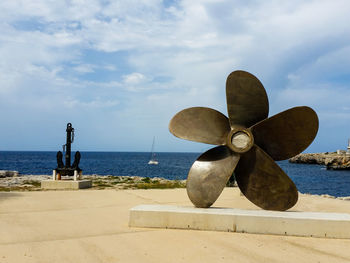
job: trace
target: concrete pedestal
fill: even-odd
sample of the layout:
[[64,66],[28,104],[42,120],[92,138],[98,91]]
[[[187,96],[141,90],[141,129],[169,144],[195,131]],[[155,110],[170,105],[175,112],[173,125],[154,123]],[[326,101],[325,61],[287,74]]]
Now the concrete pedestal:
[[[79,173],[78,170],[74,170],[73,180],[76,181],[81,179],[82,177],[82,171],[81,169]],[[57,172],[54,168],[52,176],[53,181],[54,180],[60,180],[61,176],[61,174],[60,176],[58,172],[57,174]]]
[[92,181],[90,180],[75,180],[77,181],[69,180],[45,180],[41,181],[41,188],[46,189],[78,189],[91,188],[92,186]]
[[129,226],[135,227],[167,228],[205,230],[222,231],[248,233],[269,234],[299,236],[304,236],[330,238],[350,238],[350,214],[310,212],[282,212],[259,210],[246,210],[226,208],[210,208],[206,209],[200,208],[159,205],[140,205],[130,209]]

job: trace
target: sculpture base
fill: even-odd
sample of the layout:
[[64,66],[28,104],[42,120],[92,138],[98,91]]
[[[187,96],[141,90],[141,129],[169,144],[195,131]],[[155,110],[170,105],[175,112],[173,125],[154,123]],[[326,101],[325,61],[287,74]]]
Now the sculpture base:
[[210,208],[206,209],[202,208],[161,205],[140,205],[130,209],[129,226],[134,227],[168,228],[222,231],[246,233],[267,234],[331,238],[350,238],[350,214],[311,212],[283,212],[260,210],[246,210],[226,208]]
[[77,181],[69,180],[45,180],[41,181],[41,188],[44,189],[48,189],[57,190],[61,189],[72,190],[78,189],[91,188],[92,186],[92,181],[90,180],[75,180]]

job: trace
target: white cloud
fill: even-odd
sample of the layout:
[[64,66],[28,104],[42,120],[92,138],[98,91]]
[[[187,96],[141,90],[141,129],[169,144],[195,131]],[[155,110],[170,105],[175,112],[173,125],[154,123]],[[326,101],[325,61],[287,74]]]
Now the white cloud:
[[103,67],[105,70],[112,71],[116,71],[118,69],[115,65],[109,64],[108,65],[104,65]]
[[62,102],[65,107],[72,109],[72,108],[76,108],[81,110],[85,110],[90,108],[94,109],[99,108],[107,108],[115,106],[119,104],[119,101],[117,100],[101,100],[101,98],[98,98],[94,100],[86,102],[71,98],[68,98]]
[[73,68],[76,71],[83,74],[86,73],[90,73],[94,72],[94,68],[97,66],[90,64],[81,64]]
[[[184,107],[205,106],[216,108],[226,114],[225,87],[225,78],[232,70],[243,69],[252,72],[262,81],[268,91],[272,112],[277,112],[284,107],[299,104],[311,105],[321,112],[323,122],[329,112],[336,112],[339,122],[347,120],[350,78],[349,80],[350,29],[348,18],[350,3],[344,0],[303,1],[283,2],[275,0],[267,1],[194,1],[186,0],[169,2],[165,7],[162,0],[88,1],[26,1],[0,1],[0,31],[0,91],[3,111],[12,109],[9,103],[14,103],[25,112],[40,114],[39,107],[53,110],[58,108],[68,114],[71,110],[80,119],[79,108],[93,118],[102,113],[104,119],[116,117],[117,122],[109,121],[111,131],[123,122],[129,122],[121,132],[127,135],[130,129],[137,129],[138,123],[130,121],[135,116],[140,116],[153,123],[154,111],[161,126],[167,127],[168,118]],[[144,134],[151,134],[153,129],[144,122]],[[164,141],[172,137],[164,128],[163,134]],[[168,147],[177,147],[173,140]]]
[[139,84],[146,81],[146,77],[143,74],[135,72],[124,76],[123,75],[124,83],[126,84],[130,84],[132,85]]

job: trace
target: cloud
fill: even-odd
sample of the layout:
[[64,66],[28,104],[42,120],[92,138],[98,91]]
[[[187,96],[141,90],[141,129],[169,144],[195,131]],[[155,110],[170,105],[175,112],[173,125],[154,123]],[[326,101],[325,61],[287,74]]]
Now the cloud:
[[111,71],[116,71],[117,69],[118,68],[114,65],[108,64],[109,65],[105,65],[102,67],[106,70]]
[[95,65],[89,64],[81,64],[73,68],[76,71],[83,74],[87,73],[91,73],[94,72]]
[[[0,31],[0,92],[1,110],[11,113],[19,111],[24,112],[16,122],[2,115],[1,122],[19,126],[20,119],[30,115],[41,116],[49,123],[65,118],[55,111],[74,117],[77,122],[105,122],[108,127],[104,141],[100,141],[100,147],[112,148],[125,141],[134,141],[132,136],[142,123],[143,131],[132,147],[139,150],[146,149],[143,140],[160,130],[160,141],[164,146],[163,150],[195,150],[201,148],[199,144],[191,143],[184,145],[167,132],[167,124],[172,115],[183,108],[193,106],[206,106],[215,108],[226,114],[225,78],[232,70],[239,69],[250,71],[262,81],[268,92],[272,114],[289,107],[303,104],[312,106],[319,112],[322,129],[328,131],[335,127],[344,127],[344,122],[348,121],[350,32],[348,20],[350,5],[346,0],[304,1],[227,1],[188,1],[133,0],[125,1],[64,1],[50,2],[42,0],[32,1],[0,1]],[[89,126],[89,133],[93,135],[97,128]],[[33,134],[28,134],[23,140],[31,140]],[[113,130],[118,130],[121,135],[116,136]],[[326,146],[319,142],[319,149]],[[326,123],[332,119],[332,127]]]
[[71,98],[67,98],[67,99],[63,101],[63,105],[68,108],[74,108],[85,109],[94,108],[92,109],[101,108],[107,108],[115,106],[119,104],[119,101],[115,100],[101,100],[101,98],[98,98],[94,100],[86,102]]
[[146,77],[143,74],[135,72],[124,76],[123,75],[124,83],[126,84],[130,84],[132,85],[139,84],[146,81]]

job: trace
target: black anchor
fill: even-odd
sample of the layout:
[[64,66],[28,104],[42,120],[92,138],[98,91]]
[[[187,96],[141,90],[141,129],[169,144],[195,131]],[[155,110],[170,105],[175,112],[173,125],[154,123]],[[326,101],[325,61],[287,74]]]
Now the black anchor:
[[78,150],[75,154],[74,161],[72,165],[71,164],[71,144],[73,143],[74,139],[74,128],[73,128],[71,123],[69,123],[68,122],[66,131],[67,133],[67,138],[66,143],[63,147],[63,152],[65,152],[65,165],[63,162],[63,155],[61,151],[58,151],[56,156],[57,160],[57,167],[55,170],[58,175],[58,180],[62,176],[74,176],[74,171],[77,171],[78,174],[81,174],[82,170],[79,168],[79,164],[81,156],[80,152]]

